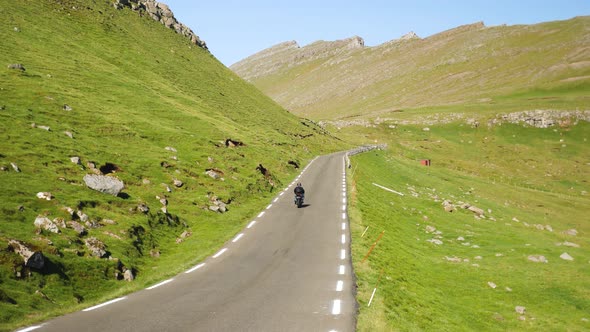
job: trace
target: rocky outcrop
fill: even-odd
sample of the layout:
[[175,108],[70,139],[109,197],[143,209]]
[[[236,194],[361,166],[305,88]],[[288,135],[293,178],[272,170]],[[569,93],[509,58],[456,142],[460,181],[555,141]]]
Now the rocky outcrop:
[[577,124],[579,120],[590,122],[590,110],[580,111],[581,110],[571,111],[545,110],[535,110],[531,111],[527,111],[505,114],[501,114],[488,122],[488,126],[491,126],[503,123],[522,124],[538,128],[548,128],[556,125],[565,126],[563,125]]
[[173,13],[167,5],[153,0],[115,0],[113,4],[116,9],[130,8],[141,13],[145,13],[155,20],[169,28],[186,37],[194,44],[206,50],[208,50],[205,42],[200,39],[190,28],[180,22],[175,18]]
[[53,233],[59,233],[60,231],[57,225],[52,221],[48,218],[44,216],[39,216],[35,219],[34,224],[38,230],[43,229]]
[[106,245],[95,237],[91,237],[84,240],[86,246],[89,250],[92,256],[93,256],[101,258],[107,256]]
[[11,247],[14,252],[18,254],[23,258],[25,266],[37,269],[43,269],[45,262],[45,258],[41,252],[33,250],[27,246],[22,242],[17,240],[9,240],[9,247]]

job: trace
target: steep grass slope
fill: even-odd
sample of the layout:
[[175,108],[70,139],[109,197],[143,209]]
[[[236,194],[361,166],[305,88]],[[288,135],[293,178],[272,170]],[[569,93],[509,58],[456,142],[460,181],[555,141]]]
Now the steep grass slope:
[[[269,198],[298,172],[293,164],[303,165],[317,153],[344,148],[342,144],[311,122],[293,116],[222,65],[210,53],[143,14],[129,9],[116,10],[109,1],[60,0],[22,1],[1,0],[0,55],[0,331],[72,310],[140,288],[191,266],[208,255],[236,232]],[[117,197],[88,189],[83,180],[84,175],[97,172],[108,173],[124,182],[126,188]],[[10,240],[17,240],[46,257],[43,269],[27,268],[22,257],[15,252]],[[59,234],[33,225],[38,216],[47,218],[59,226]],[[102,257],[94,257],[88,243],[92,237],[104,245]],[[36,198],[37,192],[50,192],[54,199],[47,200]],[[212,212],[209,208],[227,204],[227,213]],[[128,269],[136,279],[131,282],[122,280]],[[71,220],[86,228],[80,235]],[[80,157],[80,164],[71,162],[71,157]]]
[[[509,108],[513,105],[504,105],[507,96],[519,95],[519,111],[538,108],[565,109],[582,104],[587,108],[590,103],[587,97],[590,79],[590,17],[585,16],[567,20],[531,25],[485,27],[482,23],[458,27],[426,38],[403,38],[372,47],[364,47],[358,37],[336,42],[318,42],[302,47],[293,42],[281,44],[245,59],[231,66],[236,73],[254,84],[280,104],[297,114],[316,119],[342,119],[361,116],[384,116],[399,110],[447,105],[471,105],[475,108]],[[531,98],[539,89],[545,91],[543,99]],[[563,91],[577,91],[577,94],[564,96]]]

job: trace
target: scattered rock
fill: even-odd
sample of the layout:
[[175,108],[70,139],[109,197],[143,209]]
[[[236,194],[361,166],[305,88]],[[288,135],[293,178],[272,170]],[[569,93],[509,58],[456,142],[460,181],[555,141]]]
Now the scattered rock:
[[498,286],[494,283],[490,281],[486,283],[488,284],[488,286],[494,289]]
[[49,218],[43,216],[39,216],[34,220],[34,225],[39,229],[44,229],[50,232],[55,233],[59,233],[60,231],[56,224],[52,222]]
[[529,261],[540,263],[548,263],[548,261],[544,256],[540,255],[529,255],[528,258]]
[[508,292],[512,292],[512,289],[509,287],[505,287],[505,290]]
[[569,261],[573,261],[574,259],[573,257],[568,254],[568,253],[565,252],[560,255],[560,257],[561,259]]
[[151,249],[150,252],[150,256],[154,258],[156,258],[160,257],[160,251],[155,249]]
[[81,224],[75,221],[69,221],[67,224],[80,236],[87,234],[87,232],[84,226]]
[[48,131],[52,131],[51,130],[49,126],[39,125],[35,127],[41,129]]
[[183,186],[183,182],[177,179],[173,179],[175,180],[173,182],[175,186],[179,188]]
[[426,233],[432,233],[436,231],[436,228],[432,226],[428,225],[425,228]]
[[82,211],[81,210],[77,210],[75,216],[73,217],[77,217],[80,221],[84,222],[88,222],[89,220],[89,216]]
[[94,237],[91,237],[84,240],[86,246],[90,251],[91,255],[97,257],[101,258],[105,256],[107,254],[106,249],[106,245],[102,242]]
[[92,189],[100,192],[117,196],[124,187],[124,183],[116,177],[110,176],[101,175],[93,174],[86,174],[83,179],[87,186]]
[[175,148],[168,146],[164,148],[166,149],[164,150],[170,151],[176,153],[177,153],[177,150]]
[[431,240],[427,240],[425,241],[430,242],[437,245],[441,245],[444,243],[441,240],[437,239],[429,239]]
[[563,246],[579,248],[580,246],[580,245],[570,242],[566,241],[562,243],[557,243],[557,246]]
[[44,199],[49,201],[53,199],[53,197],[51,193],[49,192],[39,192],[35,195],[40,199]]
[[74,137],[73,138],[73,133],[69,131],[64,131],[64,134],[70,138],[73,139]]
[[515,309],[516,313],[521,314],[519,315],[524,315],[526,311],[526,307],[522,306],[516,306]]
[[60,217],[58,217],[53,219],[53,223],[57,225],[59,229],[60,228],[66,228],[66,224],[64,219]]
[[72,109],[69,105],[65,104],[64,104],[62,108],[64,111],[72,111]]
[[123,274],[123,279],[126,281],[133,281],[135,276],[134,275],[131,269],[126,269]]
[[563,231],[563,234],[571,236],[577,236],[578,232],[576,229],[568,229],[570,230]]
[[464,237],[461,236],[456,239],[459,241],[464,241],[465,240]]
[[479,216],[483,216],[484,214],[484,210],[475,206],[470,206],[466,209],[474,213]]
[[552,226],[548,225],[546,225],[545,224],[544,229],[550,232],[553,232],[553,230]]
[[177,244],[183,242],[185,238],[190,237],[192,234],[192,232],[188,230],[184,230],[176,240],[176,242]]
[[149,212],[149,208],[146,203],[141,203],[137,206],[137,210],[145,214],[147,214]]
[[449,201],[448,200],[444,200],[442,203],[443,207],[446,212],[453,212],[455,210],[455,206]]
[[108,231],[104,231],[103,234],[107,235],[118,240],[122,240],[123,239],[119,236],[113,233]]
[[225,146],[228,147],[232,148],[230,147],[244,146],[245,144],[239,141],[234,140],[230,139],[226,139],[225,142]]
[[8,69],[17,70],[19,70],[23,72],[26,70],[25,68],[22,64],[18,63],[14,64],[10,64],[8,65]]
[[224,172],[218,169],[212,168],[208,169],[207,168],[205,174],[209,175],[211,178],[216,179],[222,179],[222,177],[224,174]]
[[430,128],[428,127],[426,127],[421,130],[425,131],[430,131]]
[[459,263],[462,262],[462,259],[457,257],[456,256],[452,257],[445,256],[445,259],[450,262],[455,262]]
[[9,247],[16,253],[20,255],[24,259],[25,266],[37,269],[39,270],[44,268],[45,262],[45,258],[40,251],[36,251],[30,248],[22,242],[17,240],[9,240],[8,243]]
[[161,197],[159,196],[154,197],[159,200],[159,201],[163,206],[167,206],[168,204],[167,197],[165,196]]
[[80,165],[81,163],[80,157],[76,156],[73,157],[72,158],[71,156],[70,161],[73,163],[77,165]]

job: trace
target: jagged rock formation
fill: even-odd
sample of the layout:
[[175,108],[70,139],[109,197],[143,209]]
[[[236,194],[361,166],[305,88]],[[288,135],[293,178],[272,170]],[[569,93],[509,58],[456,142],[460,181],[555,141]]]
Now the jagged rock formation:
[[334,57],[341,57],[354,50],[363,49],[365,46],[364,41],[361,37],[355,36],[347,39],[332,41],[317,41],[311,44],[301,47],[294,41],[284,42],[262,51],[232,65],[231,69],[247,80],[255,79],[255,78],[272,74],[279,70],[297,65],[300,65],[320,59]]
[[144,11],[155,20],[174,30],[178,33],[190,39],[192,43],[204,49],[207,49],[206,43],[199,38],[189,27],[177,21],[173,13],[167,5],[153,0],[147,0],[143,1],[139,0],[115,0],[114,7],[118,9],[129,8],[135,11]]

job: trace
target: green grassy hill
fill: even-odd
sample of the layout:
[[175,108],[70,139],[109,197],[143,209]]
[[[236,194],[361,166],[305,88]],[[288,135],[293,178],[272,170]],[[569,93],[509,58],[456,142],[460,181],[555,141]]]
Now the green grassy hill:
[[[346,119],[354,117],[388,117],[402,110],[430,107],[453,106],[487,109],[491,107],[512,110],[514,105],[505,102],[507,97],[518,97],[518,110],[541,109],[570,109],[573,105],[588,107],[590,103],[586,95],[590,88],[590,17],[584,16],[568,20],[529,25],[487,27],[480,23],[459,27],[425,38],[403,38],[372,47],[365,47],[358,37],[332,42],[321,41],[302,47],[293,42],[281,44],[253,55],[231,66],[236,73],[254,84],[280,104],[297,114],[320,120]],[[538,98],[539,89],[544,93],[543,98]]]
[[[349,176],[350,188],[349,212],[351,217],[353,260],[357,278],[360,313],[358,320],[358,331],[540,331],[586,331],[590,325],[590,225],[587,217],[590,212],[590,148],[590,124],[584,121],[574,125],[565,125],[542,129],[510,124],[476,128],[459,123],[433,125],[428,132],[414,124],[394,128],[384,125],[373,128],[346,128],[349,134],[370,136],[390,145],[387,150],[354,156]],[[431,159],[431,167],[420,165],[420,159]],[[382,237],[369,256],[365,258],[383,231]],[[400,192],[403,196],[388,191],[374,184]],[[370,307],[369,302],[376,287],[375,295]],[[524,307],[524,313],[519,313],[516,307]]]
[[[210,254],[237,231],[299,172],[289,161],[304,165],[318,153],[343,149],[344,145],[312,122],[297,118],[227,69],[206,50],[140,12],[127,8],[117,11],[109,1],[17,1],[1,0],[0,51],[0,330],[11,329],[79,308],[141,288],[192,266]],[[86,188],[83,177],[96,172],[114,176],[124,182],[125,188],[117,197]],[[9,242],[17,239],[34,251],[42,252],[46,259],[44,269],[28,268]],[[59,234],[36,227],[33,223],[41,215],[58,224]],[[93,257],[86,243],[92,237],[105,244],[103,258]],[[227,213],[212,212],[210,208],[220,201],[227,205]],[[122,280],[125,270],[131,270],[136,278],[131,282]],[[70,221],[76,221],[87,229],[80,236]],[[36,198],[39,192],[51,192],[52,200]],[[162,211],[161,198],[167,199],[167,213]],[[144,213],[137,207],[146,205],[150,212]],[[80,164],[70,160],[78,156]]]

